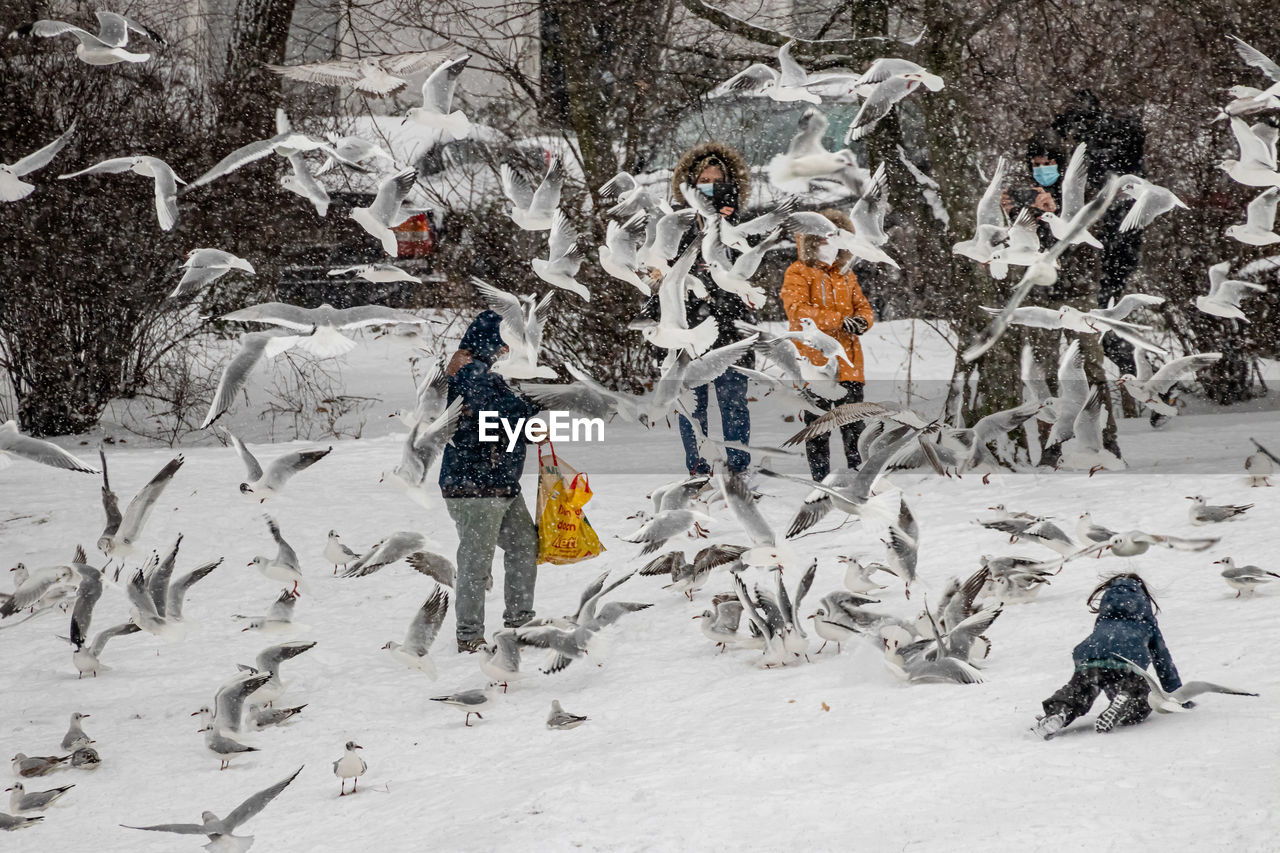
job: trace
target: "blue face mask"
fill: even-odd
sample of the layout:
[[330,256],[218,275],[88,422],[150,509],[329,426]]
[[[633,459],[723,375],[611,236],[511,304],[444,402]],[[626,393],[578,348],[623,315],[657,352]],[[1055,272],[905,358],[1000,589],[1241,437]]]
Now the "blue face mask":
[[706,183],[701,183],[697,184],[697,189],[707,197],[712,197],[714,193],[714,182],[708,182]]
[[1052,165],[1034,166],[1032,170],[1034,180],[1040,185],[1046,187],[1050,186],[1057,182],[1059,175],[1059,169],[1057,165]]

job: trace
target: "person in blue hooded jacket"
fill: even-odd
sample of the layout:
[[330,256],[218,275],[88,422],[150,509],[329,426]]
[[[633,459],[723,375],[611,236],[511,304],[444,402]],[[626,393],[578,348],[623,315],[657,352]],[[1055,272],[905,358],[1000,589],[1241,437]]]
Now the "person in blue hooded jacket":
[[490,366],[506,349],[500,334],[501,316],[489,309],[480,314],[468,328],[446,370],[449,402],[462,397],[463,409],[451,443],[444,450],[439,482],[445,504],[459,535],[455,589],[456,634],[459,651],[476,652],[484,645],[484,598],[490,579],[495,548],[502,548],[504,555],[504,626],[517,627],[532,619],[537,570],[538,532],[521,494],[520,480],[528,446],[522,429],[511,450],[504,429],[488,429],[497,441],[481,441],[480,414],[491,412],[511,425],[537,414],[541,407],[511,388]]
[[1140,723],[1150,714],[1147,698],[1150,689],[1143,678],[1127,669],[1124,658],[1143,668],[1153,665],[1162,687],[1170,692],[1180,687],[1182,683],[1156,619],[1158,607],[1141,577],[1132,573],[1123,573],[1105,580],[1094,589],[1087,600],[1090,609],[1098,614],[1093,632],[1073,649],[1074,673],[1070,680],[1043,703],[1044,713],[1032,730],[1045,739],[1051,738],[1076,718],[1088,712],[1100,692],[1105,692],[1111,703],[1096,717],[1095,730],[1100,733],[1110,732],[1114,727]]

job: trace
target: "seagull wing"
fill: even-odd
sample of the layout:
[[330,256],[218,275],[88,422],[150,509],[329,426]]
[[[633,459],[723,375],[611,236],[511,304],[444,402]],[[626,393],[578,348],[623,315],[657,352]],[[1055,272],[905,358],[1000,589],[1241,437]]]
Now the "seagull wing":
[[[224,314],[221,319],[231,321],[268,323],[300,331],[311,332],[317,326],[317,310],[304,308],[280,302],[268,302]],[[263,346],[267,343],[264,339]]]
[[1006,217],[1000,202],[1004,180],[1008,169],[1008,164],[1004,157],[1000,157],[986,189],[977,206],[977,224],[1003,227],[1006,223]]
[[94,638],[90,651],[96,657],[101,655],[108,641],[115,637],[141,632],[141,628],[131,621],[100,631]]
[[239,438],[228,430],[222,429],[221,431],[229,440],[240,457],[246,469],[246,481],[255,482],[261,479],[263,475],[263,470],[258,460]]
[[1195,354],[1176,359],[1166,363],[1153,375],[1147,384],[1155,392],[1162,395],[1168,392],[1177,382],[1218,361],[1223,357],[1222,353],[1212,352]]
[[513,170],[508,164],[502,163],[499,169],[501,185],[504,194],[516,209],[523,210],[528,210],[532,203],[534,195],[533,188],[526,178]]
[[281,456],[269,463],[266,473],[268,486],[277,490],[282,488],[289,479],[318,462],[331,452],[332,447],[322,450],[294,451]]
[[449,606],[449,595],[443,586],[437,586],[430,597],[424,602],[411,623],[406,638],[405,645],[409,652],[420,657],[426,655],[440,631]]
[[418,172],[413,168],[404,170],[389,177],[380,183],[375,199],[369,207],[370,216],[389,227],[399,223],[401,219],[401,207],[417,180]]
[[1275,225],[1277,201],[1280,196],[1280,187],[1271,187],[1260,194],[1247,205],[1247,223],[1249,227],[1266,232],[1272,231]]
[[224,368],[208,412],[200,427],[204,429],[208,427],[230,408],[239,390],[244,386],[249,374],[262,356],[267,344],[271,339],[285,334],[283,330],[272,329],[265,331],[241,334],[239,349]]
[[288,79],[303,82],[334,86],[352,85],[364,77],[354,62],[343,60],[336,60],[291,66],[282,66],[270,64],[264,66],[271,71]]
[[181,619],[186,594],[193,585],[209,575],[223,562],[223,557],[216,560],[205,563],[168,585],[165,616],[171,619]]
[[130,171],[140,158],[135,157],[120,157],[105,160],[84,169],[67,174],[59,175],[59,179],[67,179],[90,174],[116,174]]
[[715,87],[710,94],[711,98],[719,97],[733,93],[762,94],[776,83],[779,76],[777,71],[766,65],[759,63],[754,63],[747,68]]
[[859,139],[868,134],[882,118],[888,114],[896,103],[904,98],[919,85],[919,81],[898,77],[892,77],[876,85],[861,106],[845,137],[847,141]]
[[0,452],[9,452],[37,463],[84,473],[99,473],[98,469],[84,463],[76,457],[54,444],[19,433],[15,424],[12,430],[0,425]]
[[66,131],[56,139],[38,150],[25,156],[12,165],[10,169],[16,177],[21,177],[40,169],[49,164],[53,159],[65,146],[76,129],[77,122],[73,121]]
[[422,97],[425,106],[441,114],[448,114],[451,107],[459,76],[466,67],[471,55],[466,55],[460,58],[447,61],[441,64],[427,77],[422,86]]
[[222,821],[229,834],[241,824],[247,821],[259,813],[299,775],[304,767],[300,767],[291,776],[251,796],[229,813]]
[[205,185],[243,166],[269,156],[275,151],[277,137],[271,139],[252,142],[233,151],[202,175],[197,178],[190,184],[190,189]]
[[1237,37],[1230,36],[1236,43],[1236,51],[1246,64],[1259,70],[1273,81],[1280,82],[1280,66],[1264,54]]
[[473,277],[472,282],[475,286],[489,307],[500,315],[504,323],[508,323],[518,329],[523,329],[526,322],[526,317],[520,300],[512,294],[487,283],[480,279]]
[[136,540],[160,495],[184,462],[184,456],[178,455],[167,463],[138,493],[126,508],[117,535],[128,543]]
[[1082,142],[1075,148],[1065,172],[1061,189],[1062,195],[1062,205],[1059,215],[1064,219],[1069,220],[1084,206],[1084,198],[1086,178],[1085,165],[1086,143]]
[[76,600],[71,614],[70,633],[71,643],[78,649],[86,644],[94,607],[101,596],[103,588],[101,571],[94,567],[82,564],[73,564],[80,578],[77,590]]
[[122,824],[121,827],[139,830],[165,832],[180,834],[205,835],[205,829],[203,825],[193,824],[165,824],[149,826],[135,826]]
[[543,180],[533,195],[529,208],[530,212],[549,213],[557,209],[565,177],[562,160],[558,156],[553,159]]
[[455,584],[456,568],[449,559],[439,554],[428,551],[417,551],[407,556],[406,560],[411,567],[420,573],[432,578],[441,584],[452,588]]
[[300,565],[295,551],[282,536],[280,528],[275,519],[268,515],[266,519],[269,531],[278,547],[278,552],[274,562],[287,566],[296,568]]

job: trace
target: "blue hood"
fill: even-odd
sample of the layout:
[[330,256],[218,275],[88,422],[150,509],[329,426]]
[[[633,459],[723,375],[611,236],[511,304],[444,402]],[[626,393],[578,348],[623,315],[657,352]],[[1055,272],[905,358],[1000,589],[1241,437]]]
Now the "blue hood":
[[1121,578],[1114,581],[1104,592],[1099,601],[1098,619],[1135,620],[1155,623],[1155,616],[1149,600],[1138,582],[1129,578]]
[[476,317],[466,331],[458,347],[471,353],[472,357],[487,364],[492,364],[499,350],[504,344],[500,332],[501,316],[493,310],[486,310]]

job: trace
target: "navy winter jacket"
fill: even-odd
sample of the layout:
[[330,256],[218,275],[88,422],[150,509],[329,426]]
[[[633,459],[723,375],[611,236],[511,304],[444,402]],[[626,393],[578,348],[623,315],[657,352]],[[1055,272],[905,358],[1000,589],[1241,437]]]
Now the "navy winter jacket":
[[445,446],[439,479],[442,495],[447,498],[478,497],[511,497],[520,493],[519,479],[523,471],[527,444],[522,431],[513,450],[507,452],[508,438],[500,424],[490,428],[489,434],[498,436],[498,441],[484,442],[479,441],[479,418],[481,412],[495,412],[498,418],[504,418],[514,427],[519,419],[528,418],[540,412],[540,407],[508,386],[504,379],[489,368],[502,344],[499,328],[501,317],[493,311],[485,311],[471,324],[458,347],[469,352],[473,359],[449,379],[448,402],[462,397],[464,406],[451,444]]
[[1073,649],[1073,659],[1078,669],[1089,666],[1124,665],[1118,658],[1123,657],[1144,668],[1153,663],[1160,682],[1166,691],[1176,690],[1182,683],[1164,640],[1149,600],[1138,581],[1121,577],[1103,592],[1093,633]]

